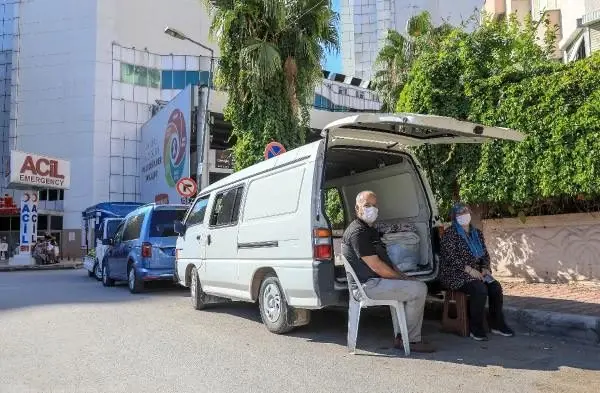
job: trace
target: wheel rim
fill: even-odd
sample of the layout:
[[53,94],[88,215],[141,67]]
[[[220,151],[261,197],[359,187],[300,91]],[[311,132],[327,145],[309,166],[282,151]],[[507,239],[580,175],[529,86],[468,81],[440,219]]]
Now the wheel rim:
[[135,272],[133,268],[131,268],[129,272],[129,277],[128,275],[129,281],[129,286],[132,291],[135,287]]
[[192,280],[190,288],[191,294],[192,302],[196,303],[197,285],[198,285],[197,280],[197,276],[195,271],[193,271],[192,274]]
[[266,288],[264,292],[263,299],[264,308],[267,319],[271,322],[275,322],[279,319],[281,312],[281,294],[277,285],[273,283],[269,283]]

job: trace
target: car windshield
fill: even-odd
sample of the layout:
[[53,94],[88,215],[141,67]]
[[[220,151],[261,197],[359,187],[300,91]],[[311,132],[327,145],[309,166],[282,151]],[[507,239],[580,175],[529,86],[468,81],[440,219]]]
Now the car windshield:
[[112,220],[107,222],[107,238],[111,238],[114,237],[115,234],[117,229],[118,229],[119,225],[122,221],[118,220]]
[[150,230],[149,237],[168,237],[177,236],[174,230],[174,225],[175,221],[182,221],[187,210],[183,209],[176,209],[172,210],[157,210],[153,212],[150,225]]

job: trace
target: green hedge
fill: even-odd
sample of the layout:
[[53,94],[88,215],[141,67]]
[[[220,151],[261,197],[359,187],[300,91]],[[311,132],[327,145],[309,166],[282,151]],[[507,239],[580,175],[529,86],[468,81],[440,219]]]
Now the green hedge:
[[513,128],[528,134],[523,143],[497,142],[480,146],[434,146],[417,149],[417,153],[426,168],[437,197],[444,210],[456,199],[486,206],[488,216],[507,216],[519,214],[552,214],[586,210],[598,210],[600,192],[600,54],[566,65],[546,59],[549,50],[536,45],[532,27],[520,31],[506,24],[489,22],[472,33],[456,30],[451,32],[437,50],[424,52],[415,62],[397,103],[397,111],[437,114],[498,126]]

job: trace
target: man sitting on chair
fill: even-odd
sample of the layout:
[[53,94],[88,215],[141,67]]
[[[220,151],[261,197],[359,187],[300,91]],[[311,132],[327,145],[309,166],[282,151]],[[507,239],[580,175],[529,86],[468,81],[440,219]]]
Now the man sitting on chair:
[[[421,332],[424,310],[427,293],[427,285],[399,271],[395,268],[388,255],[379,233],[373,226],[378,216],[377,199],[375,194],[371,191],[362,191],[356,198],[356,211],[357,217],[344,232],[342,243],[342,253],[354,270],[359,281],[368,297],[377,300],[395,300],[406,303],[405,307],[409,339],[412,351],[419,352],[433,352],[436,350],[429,344],[421,340]],[[402,340],[397,336],[395,344],[395,348],[402,348]]]

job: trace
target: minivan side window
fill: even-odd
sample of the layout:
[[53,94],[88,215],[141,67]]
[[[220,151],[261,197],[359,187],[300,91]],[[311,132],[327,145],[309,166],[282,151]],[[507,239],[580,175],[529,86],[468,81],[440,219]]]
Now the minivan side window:
[[209,199],[210,195],[208,195],[199,199],[198,199],[191,209],[186,221],[186,224],[188,227],[204,223],[204,217],[205,217]]
[[129,241],[139,239],[141,232],[142,226],[144,219],[145,215],[146,214],[142,213],[132,217],[126,222],[124,231],[122,241]]
[[240,205],[243,192],[243,186],[217,194],[215,200],[210,218],[210,226],[224,226],[234,224],[238,221]]

